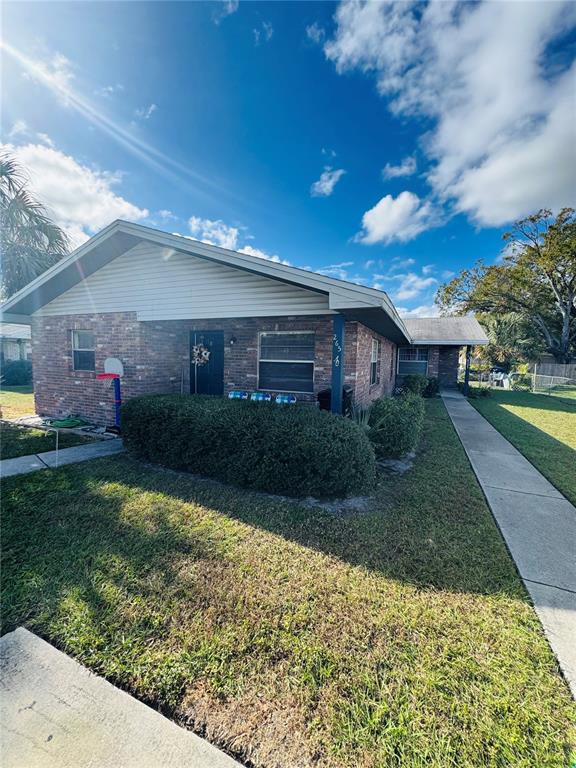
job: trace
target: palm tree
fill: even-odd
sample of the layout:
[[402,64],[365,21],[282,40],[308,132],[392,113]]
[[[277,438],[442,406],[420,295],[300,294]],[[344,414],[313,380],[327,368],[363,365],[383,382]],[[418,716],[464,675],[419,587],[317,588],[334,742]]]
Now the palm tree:
[[9,297],[51,266],[69,252],[69,240],[64,231],[51,221],[44,206],[35,199],[26,188],[27,178],[18,163],[8,154],[2,154],[0,158],[0,231],[1,287],[2,299]]

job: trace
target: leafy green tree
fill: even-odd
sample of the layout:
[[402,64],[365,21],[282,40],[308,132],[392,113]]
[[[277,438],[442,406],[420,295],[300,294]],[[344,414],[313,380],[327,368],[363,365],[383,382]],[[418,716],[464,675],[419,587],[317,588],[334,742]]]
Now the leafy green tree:
[[489,343],[484,346],[477,347],[475,351],[479,358],[490,366],[499,365],[509,370],[518,363],[535,360],[542,349],[542,345],[536,337],[531,327],[522,316],[516,313],[509,313],[502,315],[493,315],[485,314],[478,317],[488,337]]
[[13,158],[6,154],[0,156],[0,245],[1,267],[1,293],[4,300],[26,285],[68,253],[69,241],[64,231],[51,221],[43,205],[36,200],[26,187],[27,179],[21,168]]
[[487,267],[481,260],[471,269],[463,270],[459,275],[439,289],[436,299],[443,313],[464,314],[471,311],[498,316],[513,313],[525,322],[542,344],[544,350],[551,353],[559,363],[570,362],[575,353],[576,333],[576,210],[564,207],[554,219],[550,210],[543,210],[515,223],[511,232],[503,235],[507,245],[501,263]]

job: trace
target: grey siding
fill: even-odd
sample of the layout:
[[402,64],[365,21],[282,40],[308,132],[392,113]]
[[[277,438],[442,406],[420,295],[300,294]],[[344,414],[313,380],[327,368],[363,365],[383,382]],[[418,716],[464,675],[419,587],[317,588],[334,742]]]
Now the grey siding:
[[200,319],[208,318],[329,314],[328,296],[245,271],[218,264],[168,248],[148,243],[142,243],[123,254],[42,308],[36,314],[45,316],[115,312],[136,312],[138,320]]

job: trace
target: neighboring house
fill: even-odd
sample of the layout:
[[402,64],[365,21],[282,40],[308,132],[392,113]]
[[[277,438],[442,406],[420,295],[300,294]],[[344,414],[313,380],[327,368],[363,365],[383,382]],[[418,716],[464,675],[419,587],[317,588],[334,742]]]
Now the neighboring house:
[[22,324],[0,323],[0,364],[2,364],[16,360],[27,360],[31,359],[32,350],[31,343],[31,332],[30,325]]
[[113,413],[112,397],[104,382],[96,378],[108,357],[120,358],[124,366],[123,399],[147,393],[193,392],[223,395],[232,390],[294,393],[300,400],[315,401],[320,390],[332,387],[332,410],[341,411],[342,385],[350,385],[355,402],[363,406],[394,389],[397,373],[421,372],[453,385],[457,376],[457,354],[451,352],[461,345],[483,343],[485,336],[472,317],[464,328],[460,318],[435,319],[423,338],[412,320],[403,321],[384,292],[118,220],[50,269],[10,299],[2,308],[6,319],[32,322],[34,385],[37,411],[40,415],[79,414],[100,423],[109,423]]

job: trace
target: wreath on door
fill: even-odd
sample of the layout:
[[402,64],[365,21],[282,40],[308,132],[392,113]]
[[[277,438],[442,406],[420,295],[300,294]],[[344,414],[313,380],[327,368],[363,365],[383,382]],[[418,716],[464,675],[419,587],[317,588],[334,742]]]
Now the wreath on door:
[[205,364],[209,362],[210,356],[210,350],[203,345],[199,344],[193,346],[192,351],[192,363],[196,366],[200,366]]

